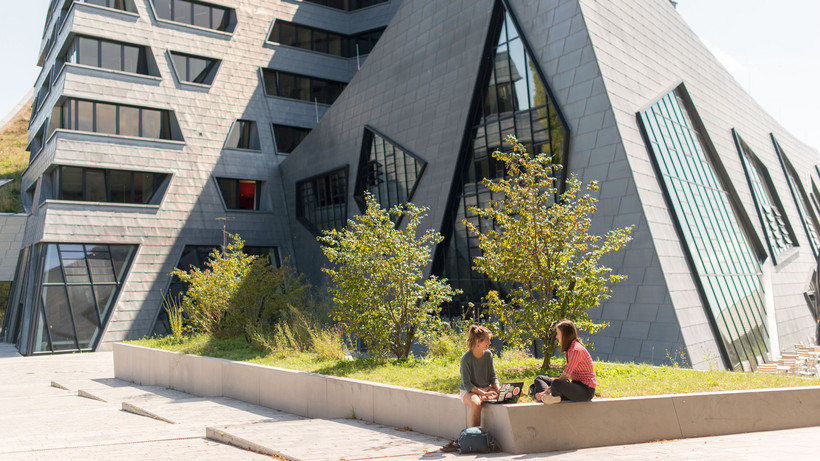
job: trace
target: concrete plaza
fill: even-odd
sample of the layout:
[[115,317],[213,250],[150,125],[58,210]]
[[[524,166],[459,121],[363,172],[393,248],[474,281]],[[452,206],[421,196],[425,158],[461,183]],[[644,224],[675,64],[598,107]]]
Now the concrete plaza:
[[735,460],[816,460],[820,449],[820,427],[709,437],[526,455],[499,454],[471,456],[443,453],[436,450],[446,441],[419,433],[352,420],[309,419],[227,398],[203,398],[160,387],[136,385],[114,378],[112,353],[20,357],[11,346],[3,344],[0,351],[0,460],[9,460],[186,459],[206,460],[263,459],[275,454],[287,459],[398,459],[402,460],[460,458],[583,460],[618,459],[636,460],[721,458]]

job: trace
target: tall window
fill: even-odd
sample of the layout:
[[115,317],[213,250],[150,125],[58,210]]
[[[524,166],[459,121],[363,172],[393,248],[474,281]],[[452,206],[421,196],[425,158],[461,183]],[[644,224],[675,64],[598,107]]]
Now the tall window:
[[273,128],[277,151],[280,153],[289,153],[293,151],[310,132],[311,130],[307,128],[273,124]]
[[260,195],[261,185],[260,181],[223,178],[217,178],[218,185],[224,201],[226,208],[240,210],[260,210],[260,205],[259,201]]
[[345,83],[300,75],[269,69],[262,69],[266,95],[275,96],[325,104],[332,104],[340,94],[345,87]]
[[167,174],[134,171],[87,168],[67,166],[59,166],[54,172],[54,178],[53,182],[55,189],[53,196],[59,200],[88,201],[118,203],[141,204],[159,203],[162,196],[156,195],[162,188],[168,178]]
[[219,60],[175,52],[170,52],[175,73],[180,82],[196,83],[211,86],[220,62]]
[[[472,269],[472,259],[481,255],[477,237],[470,234],[463,222],[466,218],[474,222],[479,219],[469,207],[487,208],[494,197],[483,184],[483,178],[498,178],[505,174],[503,163],[496,161],[491,154],[497,150],[509,150],[510,146],[503,141],[511,133],[533,154],[543,153],[551,157],[556,164],[565,164],[565,139],[567,131],[553,101],[537,61],[531,54],[511,13],[507,11],[501,1],[497,1],[491,22],[489,46],[484,51],[484,58],[471,108],[470,137],[466,145],[462,145],[463,170],[457,172],[455,193],[450,199],[443,231],[446,238],[437,257],[436,267],[453,285],[464,292],[454,299],[452,314],[459,315],[468,302],[478,303],[489,289],[501,289]],[[492,226],[492,222],[482,222],[480,226]]]
[[277,19],[267,41],[309,50],[348,58],[370,53],[383,32],[384,28],[377,29],[353,35],[344,35]]
[[211,29],[222,31],[229,31],[232,27],[232,21],[234,13],[233,9],[204,2],[188,0],[152,0],[157,17],[160,19]]
[[[425,162],[406,149],[382,136],[370,127],[366,127],[364,137],[355,192],[355,197],[363,212],[365,207],[364,192],[368,191],[372,194],[383,208],[388,209],[396,205],[409,202],[417,182],[426,166]],[[393,220],[398,218],[392,215]]]
[[347,217],[347,167],[300,181],[296,184],[297,204],[297,219],[316,235],[320,234],[322,230],[341,229],[345,226]]
[[255,150],[261,150],[257,125],[255,121],[241,120],[237,120],[232,126],[227,138],[225,146],[227,148]]
[[32,353],[38,353],[93,349],[110,315],[115,300],[135,253],[136,245],[75,244],[51,244],[42,244],[40,252],[42,272],[40,278],[41,284],[36,298],[35,329],[31,344]]
[[811,210],[811,205],[797,173],[780,146],[773,134],[770,135],[779,158],[804,227],[809,239],[809,242],[815,257],[820,256],[820,239],[818,236],[818,225],[817,220]]
[[138,74],[149,75],[148,56],[148,48],[143,46],[84,36],[77,36],[71,42],[66,53],[65,60],[68,63],[84,65],[112,70]]
[[733,134],[740,153],[740,156],[750,184],[758,213],[766,236],[770,251],[776,264],[778,255],[784,251],[794,246],[794,235],[782,209],[778,196],[774,193],[775,189],[771,181],[768,171],[745,142],[740,137],[734,129]]
[[56,106],[51,121],[52,127],[64,129],[127,136],[181,141],[182,137],[172,111],[114,104],[94,101],[74,99],[67,99],[61,105]]
[[389,0],[302,0],[304,1],[342,10],[347,11],[351,11],[387,2]]
[[759,258],[732,205],[727,188],[717,173],[710,145],[705,144],[707,138],[696,112],[689,110],[688,96],[682,86],[666,95],[639,115],[653,159],[661,175],[660,179],[670,203],[693,267],[697,282],[705,296],[705,303],[731,367],[735,369],[752,370],[767,356],[769,340]]

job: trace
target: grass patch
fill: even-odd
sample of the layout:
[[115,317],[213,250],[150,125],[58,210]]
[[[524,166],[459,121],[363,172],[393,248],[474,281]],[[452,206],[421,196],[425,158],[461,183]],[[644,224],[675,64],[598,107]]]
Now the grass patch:
[[29,154],[26,150],[28,131],[28,126],[31,109],[30,104],[26,104],[22,110],[5,126],[0,128],[0,179],[14,179],[13,183],[0,188],[0,212],[15,213],[22,211],[21,190],[20,181],[23,173],[28,166]]
[[[176,339],[171,337],[131,341],[132,344],[197,355],[203,355],[297,370],[453,394],[458,394],[460,380],[458,359],[435,358],[430,360],[413,358],[406,361],[365,359],[347,360],[322,360],[312,353],[267,354],[251,346],[241,337],[218,339],[205,335],[197,335]],[[820,380],[769,374],[716,371],[701,371],[667,366],[657,367],[643,364],[595,362],[595,368],[598,381],[596,397],[620,397],[803,386],[820,385]],[[518,352],[495,358],[496,371],[501,381],[523,381],[528,386],[540,372],[541,359],[524,357]],[[559,376],[564,364],[563,358],[555,358],[548,376]],[[530,401],[525,395],[522,401]]]

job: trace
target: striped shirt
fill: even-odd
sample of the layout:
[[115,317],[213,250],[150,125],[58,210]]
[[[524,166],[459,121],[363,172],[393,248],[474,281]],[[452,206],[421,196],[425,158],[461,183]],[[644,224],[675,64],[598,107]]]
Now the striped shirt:
[[592,361],[591,357],[588,351],[579,341],[574,340],[566,352],[567,360],[567,364],[563,374],[570,376],[573,382],[579,382],[584,384],[591,388],[595,388],[597,383]]

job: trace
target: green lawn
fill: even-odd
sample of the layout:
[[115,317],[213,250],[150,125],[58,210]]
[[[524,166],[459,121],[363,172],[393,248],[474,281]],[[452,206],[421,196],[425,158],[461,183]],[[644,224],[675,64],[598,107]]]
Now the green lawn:
[[[266,354],[252,347],[242,338],[216,339],[203,334],[180,341],[170,337],[130,342],[139,345],[198,355],[203,355],[330,375],[377,382],[446,393],[457,394],[459,387],[459,359],[413,359],[403,362],[392,360],[381,362],[372,359],[342,360],[320,360],[310,353]],[[595,362],[598,383],[596,397],[619,397],[786,387],[820,385],[820,379],[809,379],[768,374],[715,371],[702,371],[673,367],[656,367],[643,364]],[[539,373],[540,359],[521,357],[519,353],[495,359],[496,369],[501,381],[524,381],[528,386]],[[555,358],[549,375],[558,376],[564,364],[563,358]]]
[[0,127],[0,179],[15,179],[14,183],[0,188],[0,212],[22,212],[22,207],[20,195],[20,181],[22,174],[28,166],[29,154],[25,149],[27,144],[28,125],[30,113],[30,104],[28,104],[4,127]]

